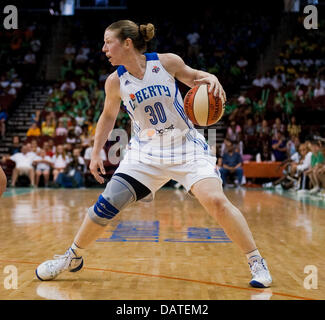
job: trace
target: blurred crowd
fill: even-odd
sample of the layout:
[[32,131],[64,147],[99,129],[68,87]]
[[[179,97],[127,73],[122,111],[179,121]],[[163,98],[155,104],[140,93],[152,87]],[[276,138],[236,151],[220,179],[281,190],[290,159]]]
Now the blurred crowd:
[[[295,169],[290,159],[295,159],[300,166],[306,157],[300,151],[307,147],[311,159],[313,146],[312,135],[322,135],[317,131],[307,132],[305,118],[297,117],[298,111],[301,105],[315,111],[324,107],[325,85],[324,72],[325,68],[324,47],[319,44],[325,39],[324,32],[306,34],[299,29],[281,48],[275,68],[253,78],[249,77],[259,55],[268,43],[272,28],[277,23],[279,18],[267,14],[237,13],[235,18],[232,11],[225,11],[221,20],[211,19],[211,12],[206,11],[203,18],[187,22],[155,17],[152,22],[157,26],[157,37],[147,51],[174,52],[180,55],[188,65],[216,74],[231,98],[228,102],[223,120],[226,125],[225,139],[220,148],[215,148],[222,177],[225,184],[231,172],[235,177],[235,183],[241,185],[245,179],[242,168],[243,161],[266,161],[290,163],[290,168],[284,173],[290,172],[297,182],[292,188],[310,189],[318,192],[323,186],[322,181],[315,177],[324,173],[319,166],[311,174],[312,164],[303,170]],[[81,187],[96,184],[92,179],[88,169],[97,120],[102,110],[104,99],[104,84],[107,76],[115,70],[107,61],[106,57],[101,53],[102,33],[109,23],[107,19],[89,20],[89,24],[82,22],[77,17],[71,24],[71,32],[75,35],[72,42],[66,45],[60,66],[60,79],[51,85],[44,108],[32,115],[30,128],[26,131],[26,138],[19,142],[19,137],[14,137],[10,153],[4,156],[1,161],[3,166],[12,171],[11,186],[25,182],[19,177],[28,176],[27,184],[34,186]],[[37,64],[37,54],[42,46],[34,31],[29,37],[14,65]],[[131,132],[130,119],[122,106],[114,128],[126,129],[130,138]],[[108,141],[101,153],[105,164],[113,172],[117,165],[109,162],[107,155],[112,144]],[[9,69],[3,79],[9,93],[11,86],[24,85],[19,77],[14,77],[7,80]],[[1,109],[0,116],[1,134],[7,117]],[[236,96],[232,94],[243,84],[250,87]],[[187,88],[179,87],[184,93]],[[33,30],[33,25],[26,29]],[[23,39],[27,36],[19,34]],[[324,149],[321,145],[319,153]]]

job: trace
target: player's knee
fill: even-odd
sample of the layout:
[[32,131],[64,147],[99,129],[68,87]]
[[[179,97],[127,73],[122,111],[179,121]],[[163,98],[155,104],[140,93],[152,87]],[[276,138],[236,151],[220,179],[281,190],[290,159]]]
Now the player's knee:
[[96,203],[90,209],[89,207],[88,213],[91,219],[98,224],[105,226],[103,225],[105,225],[113,218],[118,214],[120,210],[113,206],[108,200],[103,197],[103,195],[100,195]]
[[107,185],[103,193],[99,197],[95,205],[88,209],[88,213],[90,218],[96,223],[104,226],[108,224],[110,220],[114,218],[118,213],[128,205],[137,200],[136,195],[134,189],[123,178],[114,176],[111,180]]

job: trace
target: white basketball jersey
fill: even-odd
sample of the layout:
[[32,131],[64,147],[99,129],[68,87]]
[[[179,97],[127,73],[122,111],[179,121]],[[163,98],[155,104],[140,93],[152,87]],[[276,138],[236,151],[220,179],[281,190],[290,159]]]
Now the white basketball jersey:
[[132,121],[134,135],[131,141],[131,145],[136,148],[141,146],[142,152],[149,143],[151,149],[161,149],[170,148],[172,136],[172,146],[183,144],[185,139],[200,144],[206,151],[208,147],[204,140],[204,137],[198,133],[184,111],[183,99],[177,85],[175,78],[166,71],[159,59],[157,53],[146,53],[146,70],[143,79],[141,80],[131,75],[124,66],[119,66],[117,70],[120,81],[120,92],[123,104]]

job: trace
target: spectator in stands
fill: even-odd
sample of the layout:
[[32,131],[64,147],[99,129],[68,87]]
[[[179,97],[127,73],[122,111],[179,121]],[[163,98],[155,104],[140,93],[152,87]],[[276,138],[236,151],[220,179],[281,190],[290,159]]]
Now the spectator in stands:
[[30,49],[24,57],[24,59],[23,63],[29,65],[35,65],[36,63],[36,57],[34,53],[33,53]]
[[66,80],[61,86],[60,89],[61,91],[66,93],[71,96],[76,89],[76,83],[74,81],[70,80]]
[[55,182],[59,174],[60,173],[64,172],[64,170],[70,161],[69,157],[66,154],[63,145],[58,145],[56,149],[56,152],[52,159],[53,163],[53,179]]
[[294,163],[292,164],[291,169],[292,175],[294,175],[294,177],[298,178],[298,182],[295,188],[295,190],[299,190],[299,193],[305,191],[306,181],[306,176],[302,174],[311,167],[311,162],[312,152],[311,152],[307,142],[303,143],[299,146],[299,152],[301,156],[298,164]]
[[309,193],[314,194],[319,192],[320,191],[320,187],[318,177],[318,170],[321,168],[325,161],[324,160],[324,156],[322,152],[320,150],[320,146],[318,141],[312,141],[311,144],[311,148],[312,154],[311,159],[310,168],[304,171],[304,175],[308,176],[310,180],[313,189],[309,190]]
[[80,150],[78,149],[74,149],[73,152],[72,158],[68,165],[66,167],[64,171],[60,173],[55,181],[57,185],[64,187],[75,187],[79,188],[84,186],[84,175],[86,167],[85,164],[84,160],[80,155]]
[[325,89],[323,86],[322,88],[319,81],[316,85],[313,93],[315,98],[322,96],[325,96]]
[[285,133],[285,129],[286,129],[285,125],[282,123],[280,118],[278,116],[275,120],[274,124],[272,126],[272,133],[271,131],[272,136],[276,135],[279,132]]
[[6,130],[6,122],[8,118],[8,115],[6,111],[0,106],[0,138],[3,138],[5,136]]
[[39,184],[40,178],[43,174],[44,179],[44,183],[45,187],[48,187],[49,178],[51,166],[53,165],[51,157],[49,157],[44,149],[42,149],[39,155],[38,155],[34,158],[33,165],[36,166],[35,184],[38,188]]
[[289,124],[287,126],[287,131],[289,135],[290,136],[294,136],[299,137],[301,132],[301,125],[297,124],[296,121],[296,117],[294,116],[292,116],[290,120],[291,120]]
[[15,162],[16,165],[13,171],[12,175],[12,179],[11,186],[15,188],[16,182],[18,177],[22,175],[26,175],[29,177],[31,185],[33,188],[35,186],[34,181],[34,176],[35,172],[33,167],[32,165],[34,158],[33,156],[29,156],[28,153],[28,149],[26,145],[21,146],[21,152],[15,154],[11,156],[10,157],[11,160]]
[[33,122],[29,128],[26,134],[27,137],[33,136],[37,137],[41,135],[41,131],[39,127],[38,127],[36,122]]
[[237,65],[240,69],[242,74],[245,74],[247,70],[248,62],[243,56],[239,56],[241,57],[238,59],[236,63]]
[[252,85],[256,87],[262,88],[264,85],[262,78],[262,75],[260,74],[258,74],[256,78],[253,80]]
[[[91,155],[94,143],[94,137],[93,139],[92,137],[90,146],[85,150],[84,157],[85,162],[87,167],[88,167],[91,159]],[[101,158],[104,162],[107,161],[107,157],[106,153],[104,149],[102,149],[100,153],[100,156]]]
[[49,136],[53,137],[55,133],[55,123],[49,114],[48,116],[47,114],[46,119],[46,120],[42,122],[42,128],[41,126],[42,135],[45,136]]
[[235,182],[236,186],[241,185],[242,181],[243,173],[242,165],[243,161],[241,155],[237,152],[235,152],[234,146],[232,142],[233,141],[227,140],[226,143],[226,150],[222,157],[221,161],[222,162],[218,164],[221,166],[220,171],[221,176],[223,183],[224,187],[225,186],[227,182],[227,178],[229,174],[234,174],[235,176]]
[[10,155],[14,155],[16,153],[20,152],[21,148],[21,144],[20,141],[19,136],[15,135],[12,139],[12,143],[10,147],[9,148],[9,153]]
[[63,121],[59,119],[58,124],[58,125],[55,132],[56,132],[56,136],[67,136],[68,132],[67,128],[64,125]]
[[51,158],[53,157],[54,153],[51,149],[48,141],[44,141],[43,144],[42,148],[45,152],[46,156],[49,156]]
[[69,60],[73,59],[76,53],[76,48],[73,46],[71,42],[69,42],[66,47],[64,51],[64,58],[65,60]]
[[276,161],[280,161],[280,162],[284,161],[287,157],[287,151],[286,144],[286,140],[284,135],[281,131],[277,131],[274,135],[273,139],[272,140],[272,148],[274,156]]

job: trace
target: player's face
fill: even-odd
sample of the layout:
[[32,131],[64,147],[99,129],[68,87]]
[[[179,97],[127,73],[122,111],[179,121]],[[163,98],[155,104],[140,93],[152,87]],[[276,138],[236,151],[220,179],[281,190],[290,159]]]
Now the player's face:
[[121,58],[123,57],[124,53],[123,46],[119,39],[116,36],[114,31],[108,30],[106,30],[104,36],[104,44],[102,50],[106,55],[109,61],[113,66],[117,65],[121,65]]

